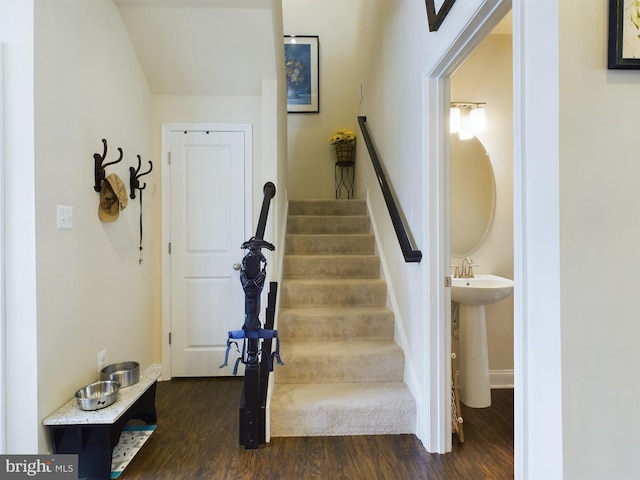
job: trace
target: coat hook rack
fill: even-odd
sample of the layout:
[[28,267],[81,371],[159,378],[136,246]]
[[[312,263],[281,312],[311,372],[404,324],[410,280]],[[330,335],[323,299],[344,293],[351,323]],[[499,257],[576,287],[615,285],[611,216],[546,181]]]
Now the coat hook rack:
[[153,166],[151,161],[149,161],[149,169],[143,173],[139,173],[141,168],[141,156],[137,154],[138,164],[137,170],[132,167],[129,168],[130,174],[130,199],[136,199],[135,189],[142,191],[146,187],[146,183],[140,186],[139,178],[150,173],[152,170]]
[[134,200],[136,196],[135,191],[140,190],[139,198],[140,204],[139,234],[139,264],[142,265],[143,260],[142,256],[143,248],[143,227],[142,204],[142,192],[146,187],[146,182],[140,187],[140,177],[149,174],[153,168],[152,162],[149,160],[149,169],[143,173],[139,173],[141,168],[141,156],[137,154],[138,163],[137,170],[132,167],[129,168],[130,174],[130,198]]
[[94,176],[95,182],[94,189],[97,193],[101,191],[101,187],[102,181],[106,179],[105,167],[121,162],[123,158],[123,153],[122,148],[118,147],[119,154],[119,158],[113,162],[103,163],[106,158],[107,154],[107,143],[106,139],[102,139],[103,147],[103,151],[102,155],[95,153],[94,156]]

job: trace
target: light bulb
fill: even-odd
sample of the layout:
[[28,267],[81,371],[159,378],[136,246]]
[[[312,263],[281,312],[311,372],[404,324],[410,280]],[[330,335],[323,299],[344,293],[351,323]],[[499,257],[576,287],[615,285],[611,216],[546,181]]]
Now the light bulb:
[[461,128],[459,132],[459,139],[462,140],[468,140],[474,137],[474,135],[472,131],[464,128]]
[[460,130],[461,120],[461,113],[460,108],[455,107],[457,108],[451,108],[450,111],[450,133],[455,133],[459,131]]
[[470,127],[471,131],[475,134],[484,131],[486,125],[485,118],[485,108],[476,108],[471,110],[469,115],[470,119]]
[[470,118],[468,114],[466,114],[461,117],[461,123],[459,133],[459,140],[468,140],[474,137],[474,135],[471,129],[470,122]]

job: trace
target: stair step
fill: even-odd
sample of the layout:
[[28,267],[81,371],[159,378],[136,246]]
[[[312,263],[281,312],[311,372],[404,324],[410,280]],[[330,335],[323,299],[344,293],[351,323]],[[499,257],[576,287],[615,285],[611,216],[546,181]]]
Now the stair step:
[[380,258],[376,255],[284,255],[283,278],[290,279],[317,278],[317,279],[340,278],[379,278],[380,274]]
[[402,381],[404,373],[404,354],[399,345],[392,341],[295,342],[281,342],[280,346],[282,355],[286,357],[285,365],[279,367],[274,377],[275,383],[334,383],[385,382]]
[[375,254],[375,240],[373,234],[287,234],[285,238],[285,253],[288,255],[295,255],[304,254],[308,255],[321,254]]
[[308,436],[370,435],[415,433],[416,415],[416,402],[405,384],[401,382],[383,382],[379,383],[309,384],[275,384],[272,401],[270,406],[271,434],[275,437]]
[[386,282],[380,279],[345,279],[323,280],[293,280],[287,279],[282,281],[280,292],[280,303],[282,307],[319,307],[342,306],[386,306]]
[[289,201],[288,212],[288,216],[297,215],[334,215],[338,216],[343,215],[367,215],[367,210],[366,201],[353,199],[351,200],[293,200]]
[[392,311],[385,307],[361,307],[341,308],[337,307],[317,308],[281,308],[279,312],[279,322],[278,329],[281,338],[289,342],[332,341],[347,339],[356,340],[391,341],[394,337],[394,316]]
[[364,200],[305,200],[289,202],[279,303],[278,322],[281,354],[285,364],[274,370],[272,395],[268,407],[272,437],[351,435],[407,434],[416,432],[416,402],[408,388],[403,382],[405,357],[402,349],[394,340],[394,314],[387,306],[387,284],[381,277],[380,261]]
[[347,234],[370,233],[371,227],[369,217],[365,215],[351,216],[330,216],[320,215],[316,216],[302,215],[290,216],[287,223],[287,232],[295,234],[299,233],[304,234]]

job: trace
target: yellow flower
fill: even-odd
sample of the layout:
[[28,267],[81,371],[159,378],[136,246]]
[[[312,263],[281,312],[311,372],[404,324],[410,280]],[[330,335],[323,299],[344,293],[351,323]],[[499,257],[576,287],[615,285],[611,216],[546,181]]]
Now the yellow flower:
[[354,143],[356,138],[355,134],[352,130],[348,129],[338,129],[328,138],[328,142],[333,145],[338,144],[345,144]]

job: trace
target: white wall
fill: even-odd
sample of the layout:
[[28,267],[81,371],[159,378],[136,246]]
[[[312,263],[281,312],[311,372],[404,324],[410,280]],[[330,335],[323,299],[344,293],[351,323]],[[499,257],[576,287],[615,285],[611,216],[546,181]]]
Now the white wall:
[[[108,141],[107,162],[118,157],[117,146],[124,150],[124,161],[107,168],[107,174],[117,173],[129,188],[129,167],[137,167],[137,155],[141,155],[144,170],[151,157],[151,95],[117,9],[110,0],[73,1],[69,0],[47,1],[37,0],[35,6],[35,148],[37,272],[39,421],[70,399],[77,389],[99,378],[97,352],[107,348],[109,363],[133,360],[140,362],[142,371],[156,361],[150,339],[159,317],[153,309],[153,285],[160,272],[153,237],[158,190],[152,186],[143,192],[144,262],[139,265],[139,193],[114,223],[102,223],[97,216],[99,194],[94,191],[94,153],[102,153],[102,137]],[[74,230],[56,230],[56,204],[73,206]],[[38,450],[46,452],[48,436],[42,426]],[[147,177],[150,183],[156,182],[157,170]]]
[[[634,400],[640,396],[640,385],[637,381],[640,360],[639,281],[640,259],[637,253],[640,242],[640,197],[638,193],[640,158],[635,143],[638,133],[638,109],[640,105],[640,75],[638,71],[607,71],[608,2],[601,0],[559,2],[559,81],[560,103],[559,142],[561,291],[563,429],[564,433],[564,479],[630,479],[638,476],[637,452],[640,445],[637,434],[640,421],[633,413]],[[574,7],[580,7],[580,18],[576,18]]]
[[310,0],[282,0],[284,35],[319,35],[319,97],[320,113],[288,113],[288,141],[289,175],[288,198],[293,199],[335,199],[334,165],[335,155],[327,140],[336,129],[349,128],[357,133],[357,122],[361,56],[357,47],[365,24],[363,14],[368,6],[366,0],[325,0],[321,2]]
[[[512,77],[512,35],[489,35],[476,49],[451,78],[451,101],[486,102],[487,130],[478,134],[478,138],[483,144],[492,164],[496,186],[496,205],[494,217],[490,230],[484,242],[471,256],[478,267],[473,268],[476,273],[489,273],[513,279],[513,100]],[[502,301],[486,306],[489,367],[493,372],[512,374],[514,337],[513,295]],[[461,259],[453,257],[452,264],[459,264]]]
[[36,284],[34,162],[33,35],[33,0],[0,0],[0,42],[5,43],[4,55],[5,95],[5,159],[3,185],[5,191],[4,206],[4,225],[6,254],[4,258],[5,292],[5,357],[2,361],[6,376],[6,448],[6,453],[37,452],[38,446],[39,420],[38,416]]

